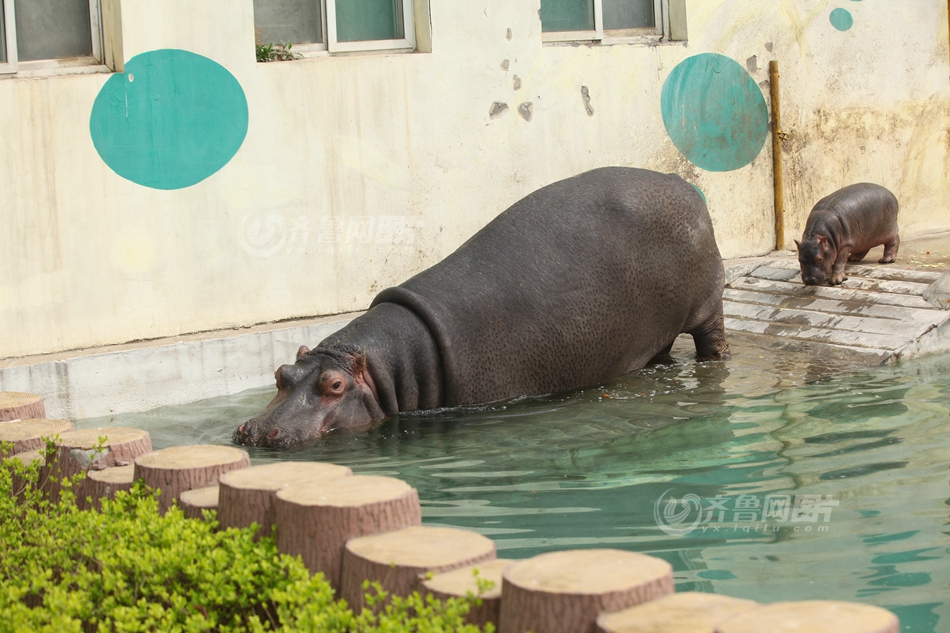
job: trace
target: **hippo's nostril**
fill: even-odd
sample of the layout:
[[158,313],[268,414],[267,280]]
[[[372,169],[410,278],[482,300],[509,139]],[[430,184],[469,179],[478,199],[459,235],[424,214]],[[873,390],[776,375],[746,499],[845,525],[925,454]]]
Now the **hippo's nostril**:
[[274,439],[278,437],[281,433],[280,429],[276,428],[269,433],[267,437],[270,439]]

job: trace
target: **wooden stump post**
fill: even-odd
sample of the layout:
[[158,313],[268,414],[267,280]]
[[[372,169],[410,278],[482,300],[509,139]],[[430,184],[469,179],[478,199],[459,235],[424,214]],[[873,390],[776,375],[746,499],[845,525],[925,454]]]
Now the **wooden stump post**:
[[219,485],[213,485],[186,491],[181,494],[179,501],[185,517],[195,519],[204,519],[203,510],[217,510],[219,501]]
[[216,445],[191,445],[171,447],[143,455],[135,460],[135,479],[144,479],[146,485],[151,488],[160,490],[159,501],[159,510],[163,515],[180,496],[185,491],[217,484],[220,476],[230,471],[250,467],[249,455],[246,451],[232,447]]
[[283,553],[301,556],[303,562],[312,573],[322,572],[336,591],[340,589],[343,553],[346,542],[351,538],[383,533],[421,524],[421,510],[417,491],[399,479],[377,476],[353,476],[335,480],[324,485],[300,484],[288,487],[276,493],[277,548]]
[[[423,581],[422,586],[425,592],[433,594],[439,600],[464,597],[470,593],[482,599],[482,605],[473,607],[466,617],[468,623],[483,627],[490,622],[497,628],[499,619],[502,590],[502,572],[515,561],[508,559],[496,559],[435,575],[431,578]],[[494,586],[485,593],[479,594],[478,587],[478,578],[493,582]]]
[[302,484],[309,488],[322,489],[332,480],[353,475],[350,468],[333,464],[310,462],[288,462],[268,464],[234,471],[221,476],[217,518],[221,528],[238,527],[248,527],[255,522],[260,528],[257,537],[270,535],[276,519],[275,500],[278,491],[291,485]]
[[896,615],[882,608],[863,604],[834,601],[802,601],[798,602],[782,602],[756,607],[733,616],[719,623],[715,629],[715,633],[760,633],[766,629],[771,633],[797,633],[805,631],[812,633],[900,633],[900,624]]
[[[146,431],[123,427],[112,427],[75,430],[62,433],[56,443],[57,449],[55,457],[42,468],[48,476],[47,488],[51,501],[58,500],[62,479],[92,470],[101,470],[108,467],[128,465],[139,456],[151,451],[150,435]],[[84,492],[81,487],[76,492],[77,499],[82,498]]]
[[134,482],[134,465],[130,464],[123,466],[115,466],[95,471],[91,470],[87,472],[82,492],[82,496],[77,499],[80,508],[100,510],[102,498],[113,499],[118,491],[130,491]]
[[[0,424],[0,443],[9,442],[13,444],[13,450],[10,456],[23,452],[44,448],[46,438],[50,438],[67,431],[73,430],[73,424],[68,420],[50,420],[42,418],[40,419],[24,419]],[[0,460],[5,458],[0,454]]]
[[15,420],[36,419],[46,418],[45,409],[42,398],[35,394],[20,392],[0,392],[0,422]]
[[597,633],[714,633],[716,624],[736,614],[758,606],[754,601],[697,592],[684,592],[671,594],[648,602],[619,611],[602,614],[597,619]]
[[[395,595],[405,596],[420,587],[420,575],[430,572],[439,573],[496,558],[495,544],[489,539],[472,531],[446,527],[414,526],[391,532],[351,539],[346,543],[343,560],[340,597],[345,599],[356,614],[364,608],[362,584],[363,580],[378,581],[382,589]],[[544,630],[537,626],[534,630]]]
[[633,552],[611,549],[587,549],[562,551],[543,554],[515,563],[504,571],[498,633],[523,633],[527,631],[544,631],[548,633],[595,633],[597,617],[603,612],[619,610],[655,599],[673,592],[672,568],[665,560]]

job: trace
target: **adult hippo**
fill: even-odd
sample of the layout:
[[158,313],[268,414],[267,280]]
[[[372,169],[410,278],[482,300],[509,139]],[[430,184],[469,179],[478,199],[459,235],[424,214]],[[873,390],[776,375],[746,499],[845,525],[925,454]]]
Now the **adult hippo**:
[[657,356],[668,352],[679,333],[691,333],[700,359],[729,358],[729,349],[724,335],[722,303],[724,272],[708,210],[699,191],[679,177],[640,169],[613,167],[596,169],[546,186],[514,204],[441,262],[375,297],[369,310],[311,350],[301,346],[295,364],[282,366],[275,372],[278,393],[262,414],[236,429],[232,439],[238,444],[283,447],[315,439],[335,430],[367,428],[400,411],[485,403],[523,395],[554,393],[594,385],[642,367]]

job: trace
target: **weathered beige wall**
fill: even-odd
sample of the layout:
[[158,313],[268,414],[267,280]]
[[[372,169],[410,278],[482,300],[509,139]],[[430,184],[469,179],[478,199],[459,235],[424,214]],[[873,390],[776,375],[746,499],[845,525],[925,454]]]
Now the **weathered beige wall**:
[[[772,244],[771,159],[769,142],[750,165],[731,172],[708,172],[692,165],[672,145],[661,120],[660,94],[665,78],[680,61],[700,53],[722,53],[750,69],[767,98],[767,61],[778,59],[782,69],[784,127],[791,135],[785,153],[789,242],[798,235],[814,200],[849,182],[872,180],[894,189],[901,201],[904,233],[950,229],[950,194],[947,187],[950,66],[945,1],[836,3],[823,0],[689,0],[686,4],[690,42],[655,46],[542,46],[537,0],[431,1],[432,54],[374,54],[318,58],[272,64],[255,64],[251,0],[121,0],[123,59],[158,48],[183,48],[222,63],[240,82],[248,99],[249,127],[243,146],[223,169],[194,186],[172,191],[149,189],[118,177],[99,157],[89,135],[91,104],[110,75],[0,79],[0,358],[366,308],[376,291],[397,283],[444,257],[510,203],[551,181],[603,165],[631,165],[678,172],[706,193],[724,257],[766,253]],[[403,240],[360,241],[358,234],[336,245],[319,242],[327,218],[337,218],[346,230],[401,223]],[[845,3],[855,16],[854,28],[842,33],[831,27],[828,16],[832,8]],[[521,103],[532,103],[532,118],[528,123],[516,111]],[[510,106],[501,116],[489,118],[494,101]],[[588,86],[593,117],[585,109],[580,86]]]

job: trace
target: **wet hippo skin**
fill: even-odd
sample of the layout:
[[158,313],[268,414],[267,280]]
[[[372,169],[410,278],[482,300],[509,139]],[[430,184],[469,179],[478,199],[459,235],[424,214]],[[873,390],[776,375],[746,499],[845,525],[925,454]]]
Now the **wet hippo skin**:
[[514,204],[441,262],[377,296],[367,312],[311,349],[302,346],[294,364],[276,370],[278,393],[265,411],[233,432],[236,444],[287,446],[315,439],[333,430],[367,428],[400,411],[483,403],[519,396],[559,392],[597,384],[644,366],[654,357],[666,353],[679,333],[692,334],[699,358],[728,358],[722,315],[723,267],[706,204],[698,191],[678,176],[631,168],[601,168],[546,186]]

